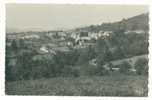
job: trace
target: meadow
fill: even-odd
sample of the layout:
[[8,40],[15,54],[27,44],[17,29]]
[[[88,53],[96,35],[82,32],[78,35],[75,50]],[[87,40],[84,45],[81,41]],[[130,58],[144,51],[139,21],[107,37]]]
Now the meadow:
[[6,81],[5,91],[7,95],[41,95],[64,96],[136,96],[134,97],[143,96],[148,96],[148,81],[147,76],[141,75],[125,75],[121,75],[100,76],[90,76],[72,77],[59,77],[46,79],[28,80],[16,81],[12,82],[8,82]]

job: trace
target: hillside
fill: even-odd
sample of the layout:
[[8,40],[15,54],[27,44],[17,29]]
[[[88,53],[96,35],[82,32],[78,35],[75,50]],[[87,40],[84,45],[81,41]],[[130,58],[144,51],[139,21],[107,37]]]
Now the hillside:
[[148,12],[147,14],[143,14],[130,18],[127,20],[126,21],[127,29],[130,30],[140,29],[144,30],[148,30],[148,23],[149,19],[148,16]]
[[128,30],[143,30],[148,31],[148,22],[149,20],[148,13],[143,13],[145,14],[141,14],[127,19],[123,19],[120,21],[112,23],[103,23],[100,25],[91,25],[87,27],[79,28],[75,29],[79,31],[81,30],[85,31],[98,32],[101,30],[106,31],[113,31],[117,29],[120,25],[122,23],[126,24],[125,25],[125,29]]

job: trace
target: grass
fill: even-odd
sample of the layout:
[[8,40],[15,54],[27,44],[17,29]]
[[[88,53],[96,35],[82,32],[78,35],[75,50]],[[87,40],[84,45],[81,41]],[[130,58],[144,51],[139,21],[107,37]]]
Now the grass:
[[116,75],[114,76],[104,76],[98,77],[100,76],[84,77],[73,78],[71,77],[61,77],[46,79],[30,80],[24,81],[6,82],[6,91],[5,89],[6,94],[11,95],[49,95],[68,96],[147,96],[148,94],[148,84],[147,77],[145,76],[141,76],[121,75]]

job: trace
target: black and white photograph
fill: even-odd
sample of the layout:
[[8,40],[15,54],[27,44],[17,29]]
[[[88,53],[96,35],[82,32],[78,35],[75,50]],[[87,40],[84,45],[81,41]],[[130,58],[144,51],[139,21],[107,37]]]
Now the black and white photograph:
[[148,97],[149,88],[148,90],[149,64],[148,66],[149,59],[148,55],[149,53],[149,5],[123,5],[117,4],[113,5],[109,4],[29,4],[31,3],[25,4],[6,3],[6,15],[5,60],[5,95],[33,96],[82,96],[105,97]]

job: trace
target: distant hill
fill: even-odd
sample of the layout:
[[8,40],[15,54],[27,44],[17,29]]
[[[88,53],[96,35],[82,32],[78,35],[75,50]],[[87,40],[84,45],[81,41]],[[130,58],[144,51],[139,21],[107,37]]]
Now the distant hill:
[[10,33],[17,32],[22,32],[22,30],[17,28],[10,28],[6,27],[6,33]]
[[113,31],[119,27],[120,23],[125,23],[125,29],[128,30],[143,30],[148,31],[149,27],[148,28],[149,24],[148,25],[149,20],[148,13],[143,13],[145,14],[141,14],[127,19],[123,19],[120,21],[112,23],[103,23],[100,25],[91,25],[87,27],[79,28],[75,29],[78,31],[82,30],[85,31],[97,32],[101,30],[106,31]]
[[[72,31],[85,31],[94,32],[98,32],[102,30],[105,31],[113,31],[117,29],[119,27],[120,23],[124,22],[126,27],[126,30],[143,30],[148,31],[149,27],[149,23],[148,25],[149,20],[148,13],[143,13],[145,14],[141,14],[127,19],[123,19],[117,22],[109,23],[103,23],[100,25],[92,25],[84,27],[76,28],[77,29],[72,29]],[[39,32],[37,31],[46,31],[46,30],[39,28],[32,28],[28,29],[24,28],[26,29],[22,28],[24,29],[10,28],[6,28],[6,31],[7,33],[20,32],[35,31]]]

